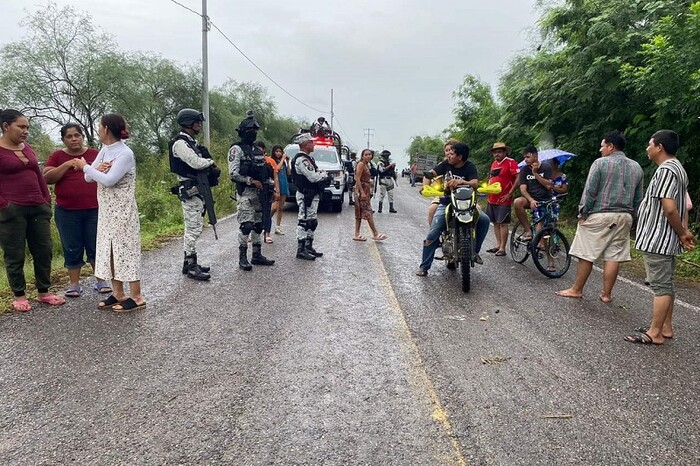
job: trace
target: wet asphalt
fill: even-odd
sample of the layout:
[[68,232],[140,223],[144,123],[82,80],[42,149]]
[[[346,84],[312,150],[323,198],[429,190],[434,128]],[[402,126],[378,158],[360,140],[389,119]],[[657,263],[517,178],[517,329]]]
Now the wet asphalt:
[[415,465],[697,464],[700,457],[699,300],[697,287],[682,287],[675,313],[676,337],[660,348],[626,344],[621,338],[649,320],[652,296],[637,277],[617,282],[612,305],[597,300],[602,274],[593,272],[582,300],[568,300],[552,294],[572,283],[575,264],[565,278],[549,280],[538,272],[530,259],[523,265],[484,253],[485,265],[475,268],[471,293],[462,294],[458,276],[437,260],[427,277],[415,277],[425,232],[427,201],[402,180],[396,192],[398,214],[376,214],[377,225],[390,238],[383,243],[352,241],[353,213],[347,205],[341,214],[321,212],[315,247],[326,255],[313,263],[295,259],[295,208],[288,203],[283,222],[286,232],[263,250],[277,265],[248,272],[239,271],[236,219],[220,221],[218,242],[208,228],[199,243],[200,262],[212,266],[212,281],[200,284],[180,275],[182,242],[176,241],[143,256],[146,310],[124,315],[95,309],[99,296],[90,290],[59,309],[36,304],[31,313],[0,316],[0,464],[127,464],[344,465],[348,464]]

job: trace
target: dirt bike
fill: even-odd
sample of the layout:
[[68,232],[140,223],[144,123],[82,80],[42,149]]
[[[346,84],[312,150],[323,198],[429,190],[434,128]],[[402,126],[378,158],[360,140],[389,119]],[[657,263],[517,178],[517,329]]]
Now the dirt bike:
[[443,257],[449,270],[454,270],[461,265],[462,291],[466,293],[470,291],[470,276],[471,268],[475,266],[474,257],[475,242],[476,234],[475,229],[480,213],[476,206],[476,192],[471,186],[461,186],[451,191],[450,201],[445,210],[446,222],[446,228],[441,237]]

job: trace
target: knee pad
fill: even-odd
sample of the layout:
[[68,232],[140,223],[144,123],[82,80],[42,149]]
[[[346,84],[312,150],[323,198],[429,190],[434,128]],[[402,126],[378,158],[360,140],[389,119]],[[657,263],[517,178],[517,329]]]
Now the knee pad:
[[313,231],[315,231],[318,225],[318,220],[316,219],[309,219],[311,220],[307,220],[307,229]]
[[244,222],[240,224],[240,231],[245,235],[249,235],[254,228],[254,226],[253,222]]
[[261,234],[264,228],[262,223],[255,223],[253,229],[257,234]]

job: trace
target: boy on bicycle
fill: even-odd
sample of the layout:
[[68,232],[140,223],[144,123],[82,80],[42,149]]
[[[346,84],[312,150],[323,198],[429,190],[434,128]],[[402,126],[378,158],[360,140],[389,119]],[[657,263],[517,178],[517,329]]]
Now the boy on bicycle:
[[[549,164],[541,164],[538,158],[538,154],[537,149],[533,146],[529,146],[523,151],[523,155],[526,165],[521,169],[519,177],[521,197],[516,198],[514,203],[516,215],[518,219],[523,226],[525,231],[521,239],[526,241],[532,239],[533,235],[527,216],[526,209],[532,209],[534,221],[537,222],[544,214],[544,208],[538,206],[539,202],[550,200],[552,197],[552,171]],[[538,229],[542,226],[538,224]]]

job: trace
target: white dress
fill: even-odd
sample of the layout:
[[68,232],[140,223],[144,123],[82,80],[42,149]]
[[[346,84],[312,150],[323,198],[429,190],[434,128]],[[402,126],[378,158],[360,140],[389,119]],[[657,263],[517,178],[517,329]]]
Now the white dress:
[[[84,167],[85,181],[98,183],[97,195],[99,203],[95,267],[95,275],[102,279],[113,279],[124,282],[141,280],[141,251],[139,215],[135,195],[135,159],[132,151],[122,140],[102,148],[92,165]],[[103,162],[110,162],[113,164],[107,174],[95,169]],[[113,258],[114,268],[114,275],[109,260]]]

